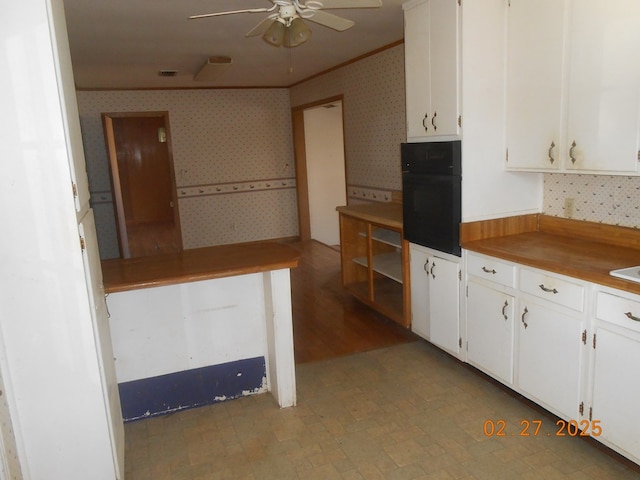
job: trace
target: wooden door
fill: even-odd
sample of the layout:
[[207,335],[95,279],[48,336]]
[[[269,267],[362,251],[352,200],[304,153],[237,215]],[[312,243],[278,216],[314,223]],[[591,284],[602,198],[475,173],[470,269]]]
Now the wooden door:
[[103,114],[106,141],[109,153],[121,256],[125,258],[145,256],[182,250],[182,246],[168,120],[168,114],[164,112],[141,114]]

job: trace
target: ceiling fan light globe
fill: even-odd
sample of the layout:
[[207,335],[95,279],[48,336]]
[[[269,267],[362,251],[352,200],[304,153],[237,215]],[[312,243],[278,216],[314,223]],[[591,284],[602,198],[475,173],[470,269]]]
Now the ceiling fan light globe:
[[295,18],[291,23],[290,27],[288,28],[284,37],[284,47],[295,47],[305,42],[310,38],[312,33],[308,26],[299,18]]
[[286,29],[284,24],[277,20],[273,21],[262,37],[264,41],[274,46],[278,47],[282,45],[285,38],[285,31]]

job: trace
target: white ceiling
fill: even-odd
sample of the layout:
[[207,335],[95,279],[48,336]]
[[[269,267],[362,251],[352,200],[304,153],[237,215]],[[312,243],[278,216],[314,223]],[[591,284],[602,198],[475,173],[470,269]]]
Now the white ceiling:
[[[187,20],[189,15],[248,8],[271,7],[269,0],[64,0],[75,81],[79,89],[249,87],[281,87],[288,86],[403,38],[403,23],[402,0],[384,0],[381,8],[326,10],[356,22],[355,26],[341,33],[306,20],[313,33],[307,42],[295,48],[273,47],[257,36],[246,38],[245,34],[261,21],[268,13],[248,13],[192,20]],[[193,81],[193,77],[210,56],[230,56],[233,64],[214,82]],[[158,70],[178,70],[176,77],[160,77]]]

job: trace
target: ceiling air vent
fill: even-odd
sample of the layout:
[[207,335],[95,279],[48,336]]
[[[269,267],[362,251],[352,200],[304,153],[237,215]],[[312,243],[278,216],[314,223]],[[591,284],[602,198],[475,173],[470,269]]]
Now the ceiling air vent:
[[177,70],[159,70],[158,75],[162,77],[174,77],[178,74]]

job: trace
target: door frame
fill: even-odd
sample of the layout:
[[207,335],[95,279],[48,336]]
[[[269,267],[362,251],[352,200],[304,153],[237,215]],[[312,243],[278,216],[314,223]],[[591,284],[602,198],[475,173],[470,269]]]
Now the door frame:
[[301,241],[311,240],[311,232],[309,202],[309,193],[308,176],[306,162],[306,150],[304,124],[304,111],[308,109],[339,101],[342,103],[343,149],[345,176],[345,185],[344,183],[345,195],[348,191],[347,187],[348,183],[346,148],[344,113],[344,94],[337,95],[294,107],[291,110],[294,150],[294,155],[296,178],[296,187],[298,214],[299,234]]
[[126,225],[126,219],[122,197],[122,191],[120,180],[113,124],[113,119],[131,117],[156,117],[163,118],[165,128],[168,158],[170,170],[169,174],[170,178],[174,222],[177,230],[178,249],[183,250],[182,236],[179,212],[173,155],[168,111],[150,111],[145,112],[105,112],[101,114],[110,169],[110,175],[113,197],[115,206],[116,226],[120,258],[131,258]]

